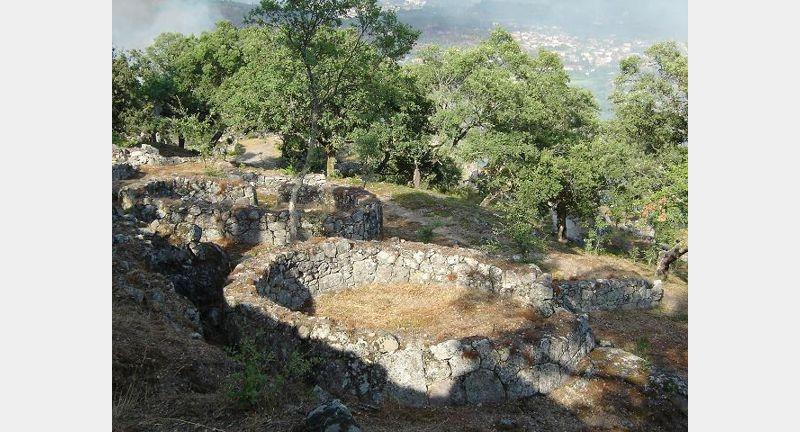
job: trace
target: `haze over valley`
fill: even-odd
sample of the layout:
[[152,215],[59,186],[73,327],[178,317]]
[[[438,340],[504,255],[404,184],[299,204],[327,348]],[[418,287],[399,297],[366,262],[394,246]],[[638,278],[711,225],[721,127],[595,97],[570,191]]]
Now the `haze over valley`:
[[[446,46],[470,46],[485,38],[494,27],[501,26],[509,30],[524,48],[533,54],[539,49],[546,49],[559,54],[575,85],[589,88],[594,94],[605,118],[610,115],[609,96],[620,59],[640,52],[657,41],[674,40],[687,47],[688,34],[687,3],[664,0],[642,1],[582,0],[559,1],[555,0],[383,0],[387,6],[395,8],[400,19],[422,31],[418,46],[434,43]],[[115,0],[113,4],[113,45],[121,49],[144,48],[161,32],[198,33],[212,28],[218,20],[228,20],[240,26],[244,16],[257,1],[195,0]]]

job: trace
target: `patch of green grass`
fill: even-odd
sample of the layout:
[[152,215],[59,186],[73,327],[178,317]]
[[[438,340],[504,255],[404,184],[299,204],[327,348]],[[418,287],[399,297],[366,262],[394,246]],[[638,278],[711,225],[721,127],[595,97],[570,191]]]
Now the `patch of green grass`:
[[443,226],[442,221],[436,220],[430,224],[422,227],[418,229],[416,233],[418,241],[426,243],[430,243],[435,236],[434,230]]
[[290,176],[296,176],[299,172],[293,165],[289,165],[289,166],[281,168],[278,169],[278,171],[285,175]]
[[649,361],[648,359],[650,352],[651,344],[647,336],[640,336],[636,341],[636,353],[641,357]]
[[223,171],[216,167],[211,166],[207,166],[204,170],[204,174],[207,176],[213,177],[220,178],[225,176],[225,173]]

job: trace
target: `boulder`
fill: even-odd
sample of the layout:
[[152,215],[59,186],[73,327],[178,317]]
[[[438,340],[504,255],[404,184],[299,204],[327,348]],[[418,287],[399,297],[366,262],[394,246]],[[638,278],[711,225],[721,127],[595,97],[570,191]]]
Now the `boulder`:
[[293,432],[361,432],[361,429],[350,411],[338,398],[318,406],[308,413],[303,423],[292,429]]
[[484,369],[480,369],[466,376],[464,383],[466,392],[466,398],[469,403],[490,403],[503,401],[505,398],[505,392],[502,384],[497,376],[492,371]]

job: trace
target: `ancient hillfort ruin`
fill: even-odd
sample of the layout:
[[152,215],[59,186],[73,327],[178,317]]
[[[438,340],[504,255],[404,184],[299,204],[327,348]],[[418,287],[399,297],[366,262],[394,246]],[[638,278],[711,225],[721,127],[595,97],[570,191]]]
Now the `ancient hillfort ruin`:
[[[408,406],[490,403],[549,393],[563,382],[597,345],[585,312],[656,307],[664,296],[661,284],[639,279],[602,279],[553,282],[552,277],[533,264],[505,262],[477,250],[389,239],[383,237],[383,204],[366,189],[330,181],[319,175],[306,176],[299,194],[300,239],[290,243],[288,198],[295,178],[280,173],[252,171],[242,167],[222,166],[211,174],[159,172],[143,168],[168,165],[178,167],[192,159],[162,157],[154,147],[131,150],[115,150],[112,157],[115,209],[128,221],[136,221],[149,236],[167,239],[169,245],[162,267],[176,269],[201,265],[215,275],[171,269],[177,282],[202,276],[204,293],[182,288],[199,309],[195,322],[208,326],[203,336],[216,332],[233,339],[248,334],[285,356],[302,346],[314,353],[324,366],[315,372],[317,384],[334,395],[350,395],[376,404],[390,399]],[[398,330],[341,322],[316,312],[315,303],[326,296],[358,289],[380,290],[382,286],[425,285],[431,293],[479,292],[524,311],[524,324],[485,334],[459,334],[440,338],[416,327]],[[223,250],[259,250],[242,256],[229,274],[217,275]]]

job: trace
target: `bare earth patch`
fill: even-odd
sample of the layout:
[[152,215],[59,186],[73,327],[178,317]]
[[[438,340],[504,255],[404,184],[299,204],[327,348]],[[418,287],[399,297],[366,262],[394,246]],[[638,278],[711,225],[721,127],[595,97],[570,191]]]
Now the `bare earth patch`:
[[688,377],[688,322],[663,314],[658,310],[651,311],[643,310],[619,311],[595,312],[590,315],[590,325],[598,339],[606,339],[612,342],[615,346],[636,354],[651,362],[655,366],[675,372],[686,378]]
[[543,322],[535,311],[513,300],[480,290],[461,287],[426,284],[408,284],[380,285],[374,284],[340,291],[323,293],[315,299],[313,309],[315,315],[328,317],[351,328],[381,329],[402,334],[413,334],[434,341],[475,336],[495,337],[507,332],[538,328]]

